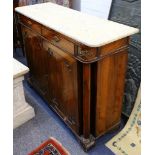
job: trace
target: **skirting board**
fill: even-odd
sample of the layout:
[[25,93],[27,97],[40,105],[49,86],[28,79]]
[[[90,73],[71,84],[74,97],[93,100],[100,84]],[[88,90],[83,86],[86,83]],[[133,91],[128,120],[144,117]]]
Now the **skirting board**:
[[14,124],[13,122],[13,127],[14,129],[18,127],[26,122],[31,119],[35,116],[34,109],[30,106],[29,105],[27,106],[21,111],[14,116],[13,120]]

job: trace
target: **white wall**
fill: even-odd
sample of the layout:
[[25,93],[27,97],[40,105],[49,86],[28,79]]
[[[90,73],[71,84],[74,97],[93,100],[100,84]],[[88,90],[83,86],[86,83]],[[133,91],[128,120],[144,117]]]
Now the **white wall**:
[[108,18],[111,6],[112,0],[73,0],[72,5],[73,3],[73,9],[86,13],[90,14],[91,15],[97,16],[105,19],[109,19]]

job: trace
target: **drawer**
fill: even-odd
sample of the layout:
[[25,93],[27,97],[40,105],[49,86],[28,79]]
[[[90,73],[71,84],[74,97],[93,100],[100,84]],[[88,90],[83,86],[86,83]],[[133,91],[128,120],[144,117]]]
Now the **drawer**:
[[41,34],[41,26],[42,28],[41,24],[38,23],[22,15],[19,15],[19,21],[26,26],[30,28],[36,32]]
[[65,37],[61,35],[54,31],[47,28],[42,27],[42,36],[44,37],[50,42],[54,45],[60,48],[65,51],[70,52],[68,53],[74,54],[74,43],[73,43],[65,38]]

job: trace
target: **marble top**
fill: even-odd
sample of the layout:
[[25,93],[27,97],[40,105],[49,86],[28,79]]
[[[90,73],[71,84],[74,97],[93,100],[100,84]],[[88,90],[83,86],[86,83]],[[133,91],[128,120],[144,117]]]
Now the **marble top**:
[[15,78],[19,77],[23,75],[29,71],[29,68],[24,65],[15,59],[13,59],[13,78]]
[[68,8],[49,2],[48,3],[44,3],[26,6],[21,7],[17,7],[15,10],[19,13],[28,17],[36,21],[41,24],[50,28],[60,33],[86,45],[92,47],[98,47],[112,42],[134,34],[139,32],[140,31],[136,28],[135,28],[121,24],[108,20],[86,14],[72,9]]

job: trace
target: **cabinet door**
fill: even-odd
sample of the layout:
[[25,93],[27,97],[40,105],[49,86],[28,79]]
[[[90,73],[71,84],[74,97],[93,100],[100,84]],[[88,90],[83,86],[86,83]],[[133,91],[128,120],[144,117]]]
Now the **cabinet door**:
[[47,80],[48,82],[47,73],[47,52],[43,50],[42,45],[42,39],[35,33],[28,29],[24,27],[22,27],[23,37],[24,39],[25,51],[27,59],[28,66],[30,70],[30,82],[32,82],[32,83],[42,95],[45,95],[47,92],[47,84],[48,86]]
[[63,52],[63,51],[49,43],[45,42],[43,42],[43,46],[46,51],[48,51],[48,68],[49,82],[49,86],[50,102],[52,106],[72,129],[77,132],[79,131],[79,124],[78,105],[78,98],[77,79],[77,61],[67,54]]

